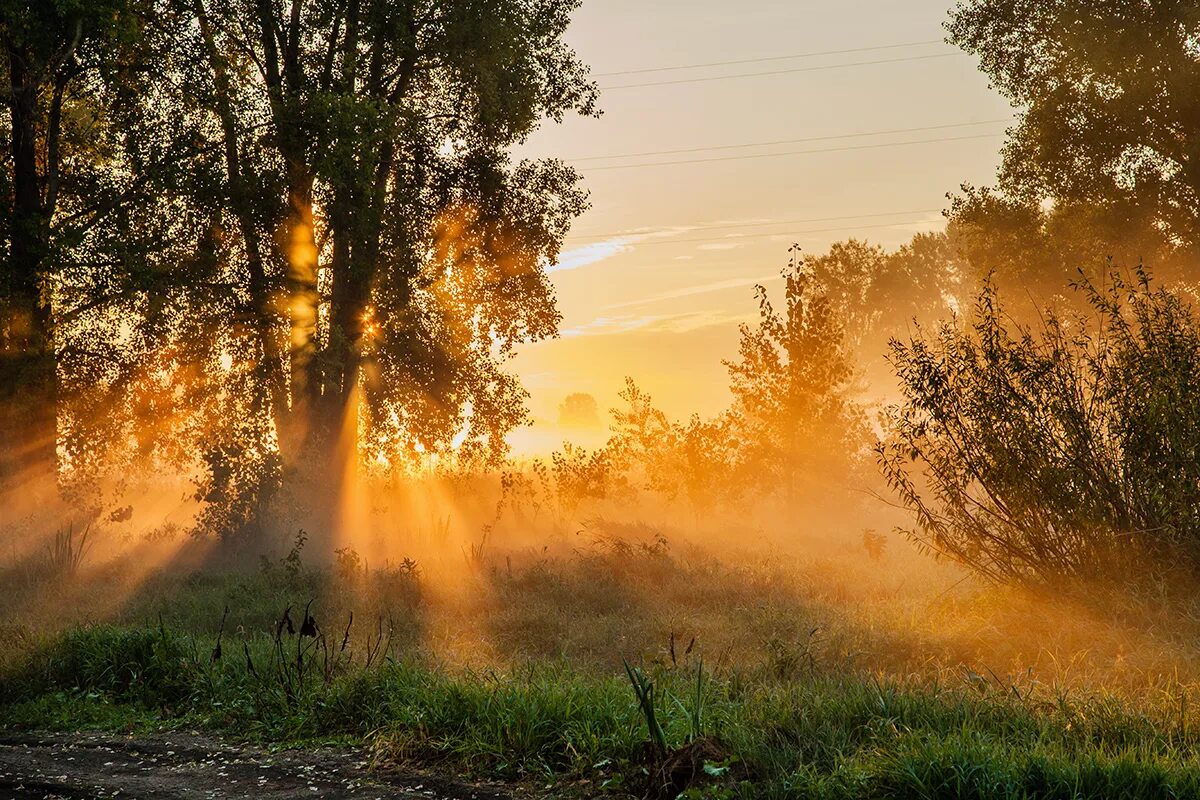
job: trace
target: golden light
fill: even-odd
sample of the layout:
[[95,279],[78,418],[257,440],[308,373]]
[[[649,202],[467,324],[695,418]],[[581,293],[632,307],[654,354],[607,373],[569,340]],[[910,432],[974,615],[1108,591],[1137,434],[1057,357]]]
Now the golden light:
[[375,312],[373,307],[368,306],[361,315],[362,329],[362,335],[368,340],[377,338],[379,336],[381,329],[379,322],[375,319]]

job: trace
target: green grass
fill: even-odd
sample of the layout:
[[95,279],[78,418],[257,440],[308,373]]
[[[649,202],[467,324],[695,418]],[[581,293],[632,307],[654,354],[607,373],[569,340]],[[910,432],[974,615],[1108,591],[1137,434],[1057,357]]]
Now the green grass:
[[[17,600],[0,633],[0,726],[132,732],[181,725],[271,744],[350,742],[365,745],[384,763],[412,763],[449,772],[524,780],[565,794],[675,797],[685,782],[661,792],[666,767],[683,764],[713,773],[690,789],[689,797],[940,798],[1200,797],[1200,732],[1193,718],[1199,633],[1195,609],[1144,598],[1121,615],[1106,605],[961,585],[958,575],[896,554],[877,564],[853,550],[795,558],[714,558],[697,549],[574,548],[497,551],[484,563],[465,565],[460,557],[411,567],[307,566],[290,557],[238,571],[164,571],[130,580],[124,560],[58,582],[0,575],[0,591]],[[284,607],[299,630],[309,600],[323,636],[316,640],[275,633]],[[630,676],[642,676],[666,745],[654,744]]]
[[[419,660],[388,659],[365,668],[361,651],[326,678],[318,657],[289,686],[281,671],[294,657],[295,637],[225,636],[222,659],[211,663],[214,636],[194,637],[173,629],[93,627],[73,630],[10,662],[0,684],[0,718],[9,726],[138,730],[158,724],[186,724],[270,742],[337,740],[368,743],[383,760],[409,761],[490,775],[556,781],[563,787],[584,779],[616,795],[641,790],[648,733],[627,676],[581,672],[561,662],[534,663],[502,673],[453,670]],[[1199,735],[1188,725],[1186,706],[1133,707],[1114,697],[1095,695],[1033,697],[999,685],[975,689],[929,682],[811,674],[790,681],[730,671],[707,676],[703,686],[703,729],[723,755],[714,784],[691,790],[713,796],[848,798],[865,797],[988,798],[1183,797],[1200,795]],[[646,667],[657,688],[657,714],[671,747],[684,745],[694,728],[695,667]]]

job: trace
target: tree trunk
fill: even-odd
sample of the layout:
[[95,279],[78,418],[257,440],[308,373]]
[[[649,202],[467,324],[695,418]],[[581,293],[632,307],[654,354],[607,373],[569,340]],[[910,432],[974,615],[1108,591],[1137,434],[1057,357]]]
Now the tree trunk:
[[288,213],[278,239],[288,262],[288,271],[285,295],[289,328],[289,374],[286,387],[290,403],[277,425],[286,474],[308,458],[312,438],[317,426],[315,417],[322,384],[317,353],[319,251],[316,240],[313,213],[313,173],[307,159],[305,135],[296,118],[295,110],[302,92],[304,75],[299,52],[300,28],[300,0],[294,0],[286,26],[276,18],[273,5],[265,0],[258,0],[259,31],[263,52],[263,66],[274,126],[276,146],[286,166]]
[[0,333],[0,439],[0,484],[28,486],[35,481],[53,485],[57,466],[57,381],[50,302],[43,302],[41,281],[46,255],[46,235],[48,226],[39,179],[37,149],[38,88],[26,55],[10,45],[8,49],[10,73],[11,154],[13,161],[13,196],[9,235],[8,274],[4,276],[4,298],[8,304]]

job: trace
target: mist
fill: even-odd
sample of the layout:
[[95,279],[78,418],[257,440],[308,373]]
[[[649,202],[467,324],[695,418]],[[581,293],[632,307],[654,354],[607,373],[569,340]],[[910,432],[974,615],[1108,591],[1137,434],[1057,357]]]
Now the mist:
[[[834,12],[750,4],[743,20],[707,3],[622,10],[596,3],[136,0],[39,2],[0,9],[6,103],[0,171],[0,629],[0,795],[243,796],[380,796],[493,797],[1138,797],[1200,794],[1191,698],[1199,688],[1200,465],[1200,181],[1194,150],[1197,21],[1188,6],[981,1],[881,5],[804,50],[790,32],[824,30]],[[681,44],[642,64],[631,45],[658,26]],[[145,777],[145,754],[161,759],[161,775]]]

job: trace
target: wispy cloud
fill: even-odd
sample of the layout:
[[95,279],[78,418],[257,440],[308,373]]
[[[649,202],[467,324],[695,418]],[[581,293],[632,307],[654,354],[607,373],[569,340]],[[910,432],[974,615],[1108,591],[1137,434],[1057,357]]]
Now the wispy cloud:
[[566,250],[561,253],[557,262],[548,266],[546,272],[551,273],[577,269],[603,261],[631,250],[640,242],[650,239],[670,237],[685,233],[693,228],[687,227],[644,231],[635,231]]
[[632,239],[628,237],[618,237],[567,250],[561,253],[557,262],[547,266],[547,273],[551,273],[576,269],[608,259],[631,249]]
[[671,314],[632,315],[610,315],[602,316],[582,325],[562,330],[559,334],[565,338],[586,336],[615,335],[637,332],[648,333],[685,333],[710,326],[738,323],[748,320],[747,314],[729,314],[711,311],[694,311]]
[[729,289],[749,286],[765,283],[781,279],[777,272],[769,275],[753,277],[733,278],[685,287],[633,300],[606,306],[605,309],[619,309],[686,297]]

